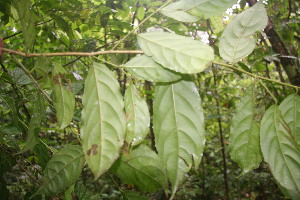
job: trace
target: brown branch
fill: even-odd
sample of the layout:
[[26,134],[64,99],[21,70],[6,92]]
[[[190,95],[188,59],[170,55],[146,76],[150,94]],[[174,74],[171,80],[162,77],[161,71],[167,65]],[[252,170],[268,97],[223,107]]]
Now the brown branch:
[[94,56],[108,54],[141,54],[144,52],[140,50],[112,50],[106,51],[88,52],[69,52],[51,53],[26,53],[9,49],[5,48],[0,48],[3,52],[6,52],[12,54],[18,55],[29,58],[32,57],[44,56],[48,57],[61,56],[86,56],[86,57],[90,56]]

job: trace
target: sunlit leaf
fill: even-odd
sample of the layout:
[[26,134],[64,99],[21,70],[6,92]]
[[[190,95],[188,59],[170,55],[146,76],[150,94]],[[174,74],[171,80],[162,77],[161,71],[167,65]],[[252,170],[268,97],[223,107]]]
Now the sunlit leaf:
[[299,192],[300,190],[300,178],[299,174],[300,170],[300,151],[293,137],[293,134],[287,123],[284,120],[278,106],[273,104],[266,112],[263,117],[261,124],[260,139],[261,149],[265,160],[269,165],[272,173],[275,178],[279,183],[281,185],[288,190]]
[[119,157],[119,152],[123,144],[125,135],[126,127],[124,108],[124,102],[120,92],[120,90],[118,82],[111,71],[104,65],[95,62],[90,69],[86,78],[84,92],[82,100],[83,106],[82,115],[83,125],[81,129],[81,136],[83,148],[86,160],[89,166],[96,178],[102,175],[113,163]]
[[215,1],[207,0],[180,0],[182,1],[175,2],[165,7],[161,10],[161,13],[167,16],[180,21],[187,22],[196,22],[202,17],[206,19],[223,13],[224,12],[234,4],[238,1],[234,0],[213,0]]
[[252,7],[237,15],[228,25],[225,29],[221,36],[219,49],[220,51],[220,56],[225,60],[232,63],[235,63],[239,61],[250,54],[254,49],[256,45],[257,40],[254,34],[258,31],[262,31],[266,27],[268,22],[268,18],[266,10],[263,3],[260,1]]
[[129,184],[133,184],[139,187],[141,190],[153,192],[158,189],[162,188],[166,189],[167,185],[167,180],[163,166],[160,157],[153,151],[147,146],[142,145],[131,151],[130,155],[123,154],[121,158],[115,163],[111,169],[111,171],[115,174],[124,182]]
[[167,168],[168,177],[172,185],[173,194],[175,193],[179,183],[183,180],[185,173],[189,171],[193,163],[197,169],[201,159],[205,140],[204,119],[200,96],[194,83],[186,81],[180,81],[180,82],[168,85],[160,85],[156,86],[154,105],[153,112],[154,112],[153,125],[154,123],[155,142],[159,155],[163,161],[163,165]]
[[54,99],[53,99],[55,110],[56,108],[58,124],[60,128],[61,129],[62,129],[69,125],[72,119],[74,114],[75,104],[75,97],[73,92],[69,81],[62,72],[63,68],[56,66],[55,66],[53,70],[52,82],[53,84],[53,95]]
[[73,145],[72,146],[68,146],[60,150],[56,153],[53,156],[47,164],[46,168],[43,174],[42,181],[42,185],[37,193],[48,195],[60,193],[68,188],[73,185],[81,173],[82,168],[84,163],[84,157],[81,146]]
[[128,144],[132,144],[134,146],[142,142],[147,135],[149,131],[150,121],[150,116],[148,107],[146,101],[141,98],[138,93],[134,85],[130,84],[128,88],[126,90],[124,98],[125,102],[125,106],[127,125],[126,137],[125,139]]
[[285,121],[289,126],[293,135],[294,138],[298,144],[299,146],[300,144],[300,98],[297,94],[293,94],[284,99],[284,100],[280,105],[279,107]]
[[162,32],[150,32],[146,33],[142,33],[138,35],[138,42],[141,48],[147,56],[150,56],[155,61],[160,64],[164,67],[172,70],[177,72],[186,73],[197,73],[205,70],[210,62],[214,57],[213,49],[207,45],[199,41],[194,40],[190,38],[170,33]]
[[181,77],[178,73],[174,73],[173,71],[163,68],[162,66],[155,62],[149,57],[145,55],[141,55],[143,56],[137,56],[135,57],[125,64],[125,68],[129,73],[135,77],[145,80],[153,82],[172,82],[180,79]]
[[233,160],[238,163],[241,168],[246,172],[250,171],[258,167],[262,160],[262,155],[261,155],[259,139],[260,128],[258,124],[254,121],[255,115],[255,107],[253,90],[252,88],[250,93],[243,97],[237,107],[236,114],[233,116],[231,129],[230,132],[230,144],[231,150],[230,154],[232,159]]

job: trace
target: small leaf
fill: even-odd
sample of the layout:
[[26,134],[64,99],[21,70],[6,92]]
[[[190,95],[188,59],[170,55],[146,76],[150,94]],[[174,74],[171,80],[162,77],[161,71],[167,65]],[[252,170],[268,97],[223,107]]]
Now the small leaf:
[[47,164],[46,168],[43,174],[42,181],[42,185],[36,194],[43,194],[48,195],[57,194],[65,190],[74,184],[81,172],[84,162],[84,158],[81,146],[75,145],[70,145],[60,150],[56,153],[53,156]]
[[275,178],[279,183],[281,185],[288,190],[294,191],[299,193],[300,189],[300,178],[299,174],[300,168],[300,151],[296,143],[293,139],[293,134],[287,124],[284,120],[278,106],[274,105],[268,109],[264,115],[261,123],[260,140],[261,148],[265,161],[268,163],[272,173]]
[[153,192],[161,188],[167,189],[167,180],[164,169],[162,165],[161,160],[156,153],[146,146],[140,144],[136,149],[132,150],[130,155],[123,154],[119,160],[115,163],[111,169],[112,173],[116,174],[122,181],[129,184],[133,184],[140,188],[141,190],[146,191]]
[[179,184],[182,180],[193,164],[194,163],[196,169],[200,162],[202,155],[205,142],[205,135],[203,109],[202,110],[201,100],[196,87],[192,82],[184,81],[180,81],[180,82],[168,85],[160,85],[156,86],[153,112],[154,112],[153,120],[155,137],[155,142],[159,155],[162,159],[168,174],[168,177],[172,185],[173,194],[175,193]]
[[128,88],[126,90],[124,98],[125,102],[125,107],[127,123],[127,128],[126,137],[125,139],[128,144],[132,144],[132,146],[138,145],[138,144],[142,142],[147,135],[149,131],[150,121],[150,116],[148,107],[146,102],[139,95],[134,85],[130,84]]
[[35,40],[36,35],[35,24],[35,17],[34,13],[31,9],[31,1],[25,0],[14,0],[14,7],[16,8],[20,22],[22,31],[27,49],[31,49],[32,46]]
[[75,97],[70,86],[70,82],[69,81],[62,72],[64,72],[62,67],[55,66],[53,70],[52,83],[53,81],[53,95],[54,99],[53,100],[55,109],[56,109],[59,128],[62,129],[69,125],[72,119],[74,114],[75,104]]
[[161,13],[167,16],[183,22],[195,22],[199,20],[201,16],[202,17],[206,19],[215,16],[219,15],[226,11],[226,9],[231,7],[232,6],[236,3],[236,0],[213,0],[215,1],[207,0],[182,0],[177,2],[176,2],[169,5],[165,7],[161,10]]
[[266,10],[263,3],[260,1],[252,7],[237,15],[228,25],[225,29],[221,36],[219,50],[220,48],[220,56],[224,59],[231,63],[235,63],[239,61],[250,54],[255,49],[257,39],[254,36],[255,32],[261,31],[266,27],[268,22],[268,18]]
[[160,64],[164,67],[180,73],[196,73],[201,72],[206,69],[210,62],[214,57],[213,49],[207,45],[199,41],[194,40],[190,38],[174,34],[163,32],[149,32],[147,33],[142,33],[138,35],[138,42],[141,48],[147,56],[153,57],[151,58]]
[[137,17],[139,20],[143,20],[145,15],[145,9],[142,5],[142,7],[139,7],[137,11]]
[[255,115],[255,109],[253,89],[251,89],[251,94],[248,94],[242,98],[240,102],[237,107],[236,114],[233,116],[231,129],[230,132],[230,145],[231,149],[230,153],[232,160],[238,163],[240,167],[245,171],[243,172],[248,172],[258,167],[262,160],[262,155],[261,155],[259,139],[260,128],[258,124],[254,121]]
[[135,57],[125,64],[125,69],[132,75],[137,78],[153,82],[171,82],[179,80],[182,77],[178,74],[173,72],[173,71],[163,68],[162,66],[155,62],[149,57],[145,55],[141,55],[143,56],[137,56]]
[[90,69],[86,78],[84,92],[82,100],[84,107],[82,111],[82,115],[83,125],[81,129],[81,138],[86,160],[90,168],[94,174],[95,178],[99,178],[114,162],[118,158],[120,150],[123,144],[126,130],[126,123],[124,109],[124,103],[118,82],[110,70],[105,65],[97,63],[94,63]]
[[31,81],[29,77],[27,76],[23,70],[17,67],[15,69],[14,67],[13,74],[13,81],[18,85],[26,85],[31,83]]
[[279,108],[282,114],[283,118],[290,128],[292,133],[293,133],[293,137],[296,141],[300,147],[300,98],[297,94],[293,94],[284,99],[284,101],[280,104]]

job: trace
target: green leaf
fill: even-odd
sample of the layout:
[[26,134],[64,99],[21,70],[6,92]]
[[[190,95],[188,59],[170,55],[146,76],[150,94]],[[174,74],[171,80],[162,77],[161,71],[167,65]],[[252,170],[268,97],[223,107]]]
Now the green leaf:
[[280,104],[279,108],[285,121],[288,125],[290,128],[293,135],[294,141],[295,139],[299,146],[300,144],[300,98],[297,94],[293,94],[284,99],[284,101]]
[[148,198],[140,196],[138,192],[132,191],[124,191],[122,192],[123,198],[123,200],[148,200]]
[[255,99],[253,90],[251,87],[251,94],[248,94],[242,98],[240,102],[237,107],[236,113],[233,117],[232,122],[230,133],[230,146],[231,150],[230,153],[232,160],[238,163],[238,164],[243,170],[246,173],[258,167],[262,160],[262,154],[261,156],[259,137],[260,129],[259,125],[255,121]]
[[137,78],[153,82],[171,82],[179,80],[182,77],[178,74],[173,72],[173,71],[163,68],[162,66],[155,62],[149,57],[145,55],[141,55],[143,56],[137,56],[132,59],[124,65],[126,70],[132,75]]
[[137,17],[139,20],[143,20],[145,15],[145,9],[142,5],[142,7],[139,7],[137,11]]
[[60,150],[56,153],[53,156],[47,164],[46,168],[43,174],[42,181],[42,185],[36,194],[43,194],[48,195],[57,194],[67,189],[72,186],[80,175],[84,162],[84,157],[81,146],[76,145],[70,145]]
[[31,83],[31,80],[30,79],[21,68],[16,67],[15,69],[14,67],[13,74],[13,80],[16,84],[17,85],[26,85]]
[[197,168],[200,162],[202,155],[205,142],[205,136],[204,119],[200,96],[194,83],[186,81],[183,81],[168,85],[158,85],[156,88],[153,112],[154,112],[153,120],[155,137],[155,142],[159,155],[163,161],[163,165],[167,168],[168,177],[172,185],[173,194],[175,193],[179,183],[182,181],[186,172],[188,172],[194,162],[195,167]]
[[258,31],[262,31],[266,27],[268,22],[268,18],[266,10],[263,3],[260,1],[252,7],[237,15],[228,25],[225,29],[221,36],[219,50],[220,48],[220,56],[227,61],[231,63],[235,63],[239,61],[250,54],[255,49],[257,38],[253,35]]
[[138,35],[138,42],[141,48],[147,56],[153,57],[151,58],[160,64],[164,67],[180,73],[197,73],[205,70],[210,62],[214,57],[213,49],[207,45],[199,41],[194,40],[190,38],[170,33],[162,32],[150,32],[146,33],[142,33]]
[[96,179],[100,177],[113,163],[119,157],[119,152],[123,144],[126,130],[126,121],[124,111],[124,102],[120,90],[118,82],[111,71],[103,64],[95,63],[90,69],[86,78],[84,92],[82,101],[84,107],[82,111],[82,115],[83,125],[81,129],[81,137],[86,160],[90,168],[94,174]]
[[27,151],[35,147],[35,145],[39,143],[38,134],[40,130],[40,125],[43,117],[44,117],[46,110],[46,108],[42,97],[41,94],[37,94],[35,101],[33,105],[33,114],[30,121],[29,128],[27,134],[27,139],[24,147],[20,153],[26,152]]
[[127,125],[126,137],[125,139],[127,143],[132,145],[133,146],[137,145],[142,142],[147,135],[149,131],[150,121],[150,116],[148,107],[146,102],[139,95],[134,85],[130,84],[125,93],[124,99],[125,101],[125,106]]
[[285,121],[283,120],[282,115],[277,105],[273,105],[268,109],[264,115],[261,123],[260,140],[261,148],[264,158],[264,160],[268,163],[272,173],[275,178],[279,183],[281,185],[288,190],[299,192],[300,190],[300,178],[299,174],[300,168],[300,151],[293,139],[293,134]]
[[75,104],[75,97],[73,92],[71,88],[70,82],[65,76],[62,72],[64,72],[64,69],[60,67],[56,66],[55,66],[53,70],[52,82],[53,84],[53,95],[54,99],[53,99],[55,110],[56,108],[57,115],[58,125],[60,129],[62,129],[69,125],[72,119],[74,114]]
[[180,21],[187,22],[195,22],[199,20],[201,16],[202,17],[206,19],[215,16],[219,15],[226,11],[226,9],[233,6],[236,2],[236,0],[213,0],[215,1],[207,0],[182,0],[177,2],[176,2],[169,5],[165,7],[161,10],[161,13],[167,16]]
[[14,7],[16,8],[20,22],[22,31],[27,49],[31,49],[33,44],[35,40],[36,35],[35,24],[35,17],[34,13],[31,9],[31,1],[25,0],[14,0]]
[[141,190],[146,191],[153,192],[161,188],[167,189],[167,179],[165,173],[164,168],[160,159],[157,154],[148,147],[143,145],[139,145],[136,149],[132,150],[130,155],[123,154],[119,160],[115,163],[111,169],[112,173],[116,174],[124,183],[133,184],[140,188]]

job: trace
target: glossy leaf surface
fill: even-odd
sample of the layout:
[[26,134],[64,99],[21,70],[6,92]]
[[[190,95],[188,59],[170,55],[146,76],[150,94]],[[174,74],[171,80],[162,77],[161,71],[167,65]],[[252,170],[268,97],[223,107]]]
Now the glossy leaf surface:
[[53,92],[53,97],[54,106],[56,110],[57,114],[58,125],[60,129],[62,129],[69,125],[72,119],[74,114],[75,104],[75,97],[73,92],[71,88],[69,80],[67,79],[66,78],[64,74],[66,73],[64,69],[61,67],[55,66],[53,70],[52,82]]
[[153,119],[155,138],[155,142],[159,155],[162,159],[164,165],[167,170],[168,177],[172,185],[172,190],[174,195],[179,183],[184,179],[184,174],[189,171],[193,163],[197,169],[200,162],[205,142],[205,135],[203,109],[202,110],[201,100],[196,87],[193,82],[181,81],[180,82],[168,85],[160,85],[156,86],[153,113],[154,111],[154,119]]
[[56,153],[53,156],[47,164],[42,179],[42,185],[37,193],[49,195],[59,193],[65,190],[74,184],[77,179],[81,173],[82,168],[84,163],[84,157],[81,146],[73,145],[72,146],[68,146],[60,150]]
[[153,82],[172,82],[180,79],[182,77],[178,74],[172,71],[164,68],[160,65],[152,60],[151,57],[145,56],[147,55],[143,55],[141,56],[137,56],[132,59],[128,62],[125,65],[126,70],[132,75],[137,78]]
[[235,63],[239,61],[250,54],[254,49],[256,45],[257,40],[254,34],[258,31],[262,31],[266,27],[268,22],[268,18],[266,10],[262,2],[257,2],[254,6],[239,14],[229,23],[222,34],[220,41],[219,52],[220,50],[220,56],[225,60],[231,63]]
[[231,129],[230,132],[230,144],[231,150],[230,154],[232,159],[239,164],[239,166],[245,171],[243,172],[248,172],[258,167],[262,160],[262,154],[261,156],[259,137],[260,132],[260,128],[258,124],[254,121],[255,113],[255,108],[253,92],[252,90],[250,95],[248,94],[242,98],[240,102],[237,107],[236,114],[233,116]]
[[160,157],[153,151],[147,146],[142,145],[131,151],[130,155],[123,154],[121,158],[114,164],[111,170],[116,175],[124,182],[129,184],[133,184],[139,187],[141,190],[153,192],[158,189],[167,187],[167,180],[163,166]]
[[128,88],[126,90],[124,98],[125,102],[126,119],[127,123],[126,139],[125,139],[127,143],[132,145],[133,146],[137,145],[144,140],[144,139],[147,135],[149,131],[150,121],[150,116],[148,107],[146,101],[140,97],[134,85],[130,84]]
[[272,105],[266,112],[263,117],[261,124],[260,138],[261,148],[265,160],[269,165],[272,173],[275,178],[282,186],[288,190],[295,191],[300,191],[300,178],[299,174],[300,170],[300,151],[294,139],[290,128],[289,128],[287,123],[283,120],[282,115],[277,105]]
[[300,144],[300,98],[297,94],[293,94],[284,99],[284,100],[280,105],[279,107],[283,117],[285,121],[289,126],[293,135],[293,136],[298,144],[299,146]]
[[119,85],[113,74],[104,64],[94,63],[90,69],[86,78],[84,92],[82,101],[84,107],[82,111],[82,115],[83,125],[81,129],[81,136],[83,148],[86,160],[89,166],[96,178],[102,175],[113,163],[119,157],[119,152],[123,144],[125,135],[126,127],[124,108],[124,102],[120,90]]
[[232,5],[236,3],[236,0],[213,0],[215,1],[207,0],[180,0],[182,1],[175,2],[165,7],[161,10],[161,13],[167,16],[180,21],[187,22],[195,22],[199,20],[201,16],[202,17],[206,19],[217,15],[221,14],[227,10],[225,9],[232,7]]
[[201,72],[201,71],[205,70],[210,62],[214,57],[214,53],[212,48],[205,44],[199,41],[194,40],[190,38],[170,33],[162,32],[150,32],[146,33],[142,33],[138,35],[138,42],[141,48],[147,56],[150,56],[156,62],[160,64],[164,67],[180,73],[188,73],[188,74]]

